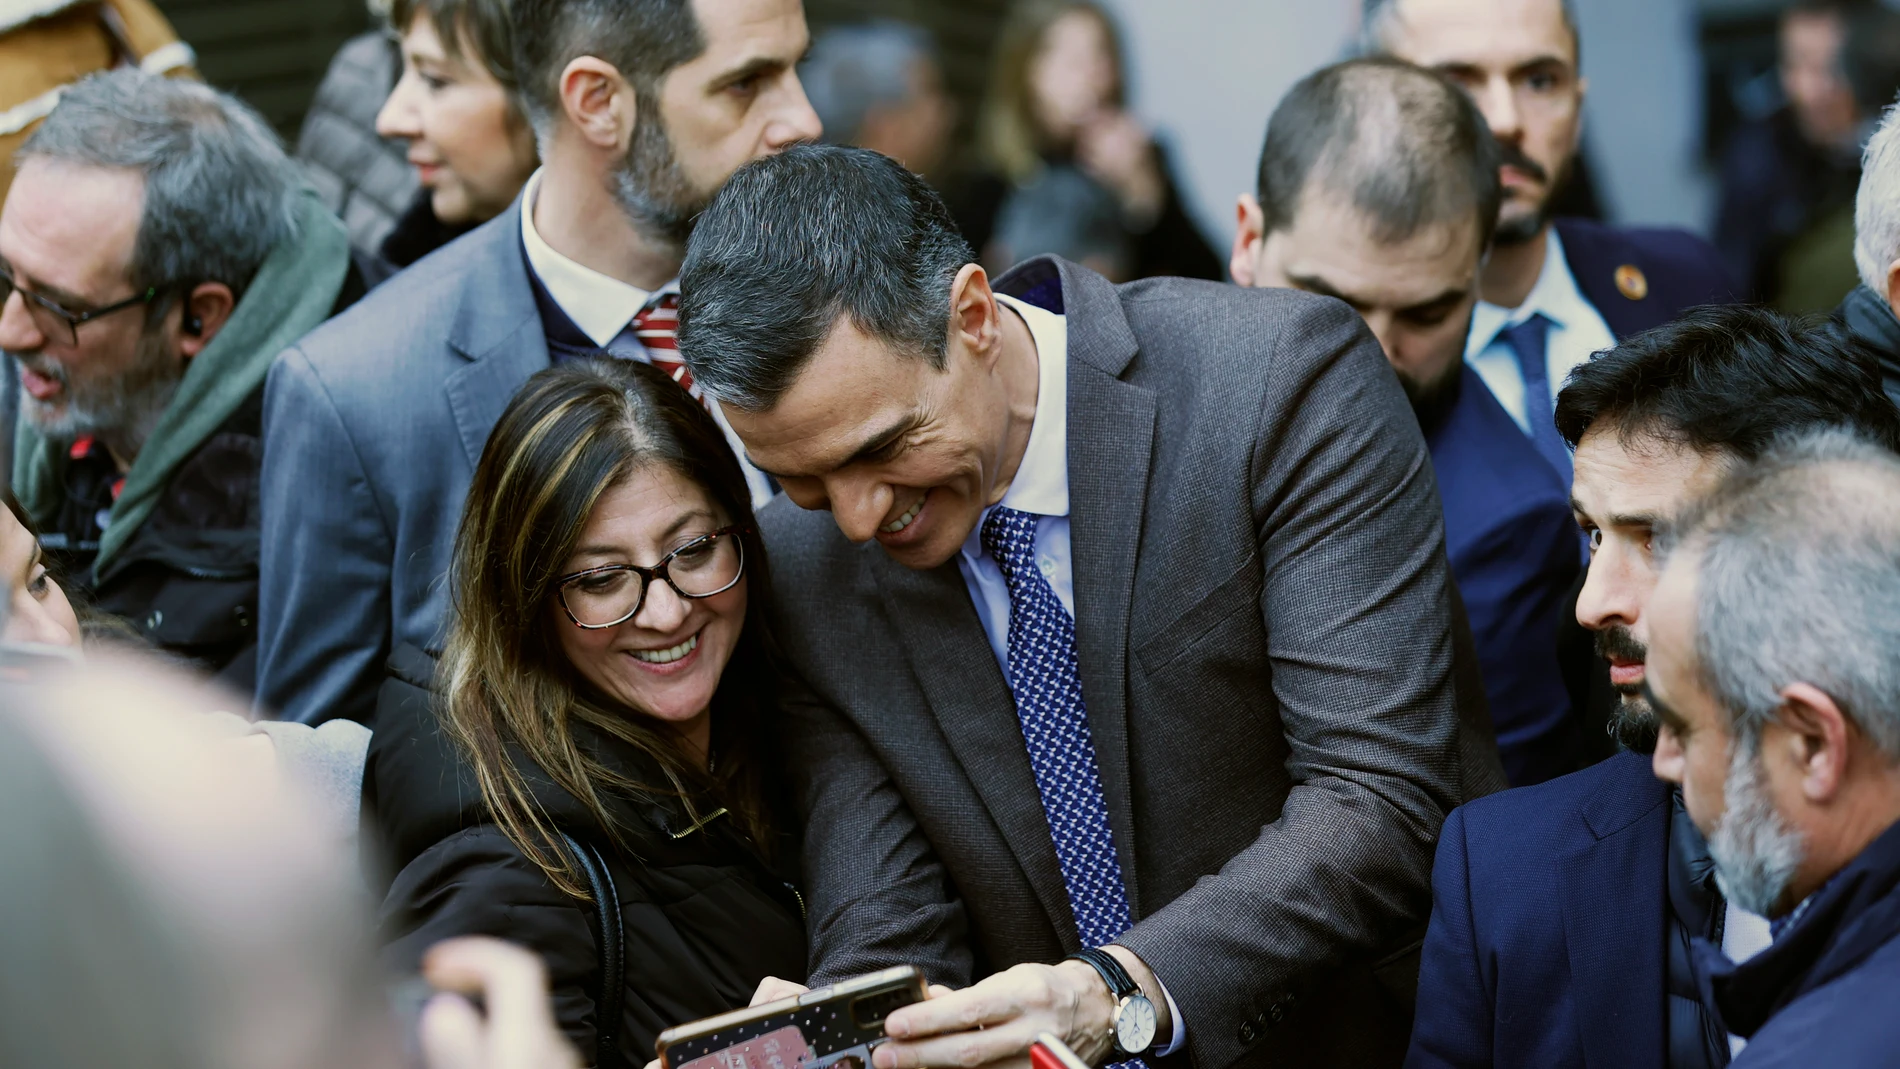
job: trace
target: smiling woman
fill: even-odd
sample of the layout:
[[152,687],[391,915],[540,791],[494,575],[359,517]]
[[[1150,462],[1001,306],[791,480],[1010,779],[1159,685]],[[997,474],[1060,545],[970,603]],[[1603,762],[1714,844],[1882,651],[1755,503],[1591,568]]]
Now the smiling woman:
[[[614,1042],[633,1064],[643,1063],[660,1029],[743,1005],[765,975],[803,975],[805,945],[790,824],[770,762],[776,707],[764,612],[764,553],[754,529],[746,481],[717,424],[699,403],[662,373],[640,362],[571,363],[536,374],[501,417],[477,467],[454,554],[456,610],[447,641],[440,698],[400,678],[384,688],[367,787],[401,869],[384,907],[399,967],[411,968],[428,945],[449,935],[494,934],[525,944],[548,960],[562,1024],[584,1053]],[[594,1008],[611,997],[590,987],[613,970],[593,933],[595,875],[565,844],[569,835],[604,852],[608,890],[625,919],[621,1020],[601,1021]]]

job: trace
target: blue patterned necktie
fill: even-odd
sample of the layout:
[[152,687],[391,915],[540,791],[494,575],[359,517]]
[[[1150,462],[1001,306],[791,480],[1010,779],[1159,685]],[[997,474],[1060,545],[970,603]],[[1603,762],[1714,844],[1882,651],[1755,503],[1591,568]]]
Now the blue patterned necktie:
[[1522,322],[1501,332],[1500,336],[1516,357],[1524,384],[1524,405],[1532,442],[1538,453],[1548,461],[1560,476],[1567,491],[1572,478],[1572,460],[1568,447],[1556,430],[1554,423],[1554,399],[1549,379],[1547,342],[1551,321],[1539,312]]
[[1010,610],[1007,643],[1010,682],[1030,762],[1082,945],[1104,947],[1131,927],[1131,912],[1110,826],[1079,676],[1074,622],[1036,562],[1035,541],[1038,515],[996,506],[982,524],[982,546],[999,567],[1009,590]]

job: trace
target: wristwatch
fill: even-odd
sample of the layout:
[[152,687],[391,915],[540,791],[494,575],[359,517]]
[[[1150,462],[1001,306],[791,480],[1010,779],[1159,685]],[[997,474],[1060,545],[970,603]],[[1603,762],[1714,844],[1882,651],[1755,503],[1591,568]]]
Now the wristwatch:
[[1111,1015],[1110,1039],[1118,1056],[1123,1058],[1141,1056],[1154,1045],[1157,1029],[1157,1013],[1153,1004],[1118,960],[1099,948],[1085,948],[1066,959],[1085,962],[1099,973],[1117,1004]]

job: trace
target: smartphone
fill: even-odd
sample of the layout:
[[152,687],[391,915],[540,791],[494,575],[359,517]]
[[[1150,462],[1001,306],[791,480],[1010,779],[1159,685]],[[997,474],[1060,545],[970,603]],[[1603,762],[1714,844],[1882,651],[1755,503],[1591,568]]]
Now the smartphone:
[[922,972],[914,966],[900,966],[748,1009],[736,1011],[667,1030],[657,1038],[656,1049],[664,1069],[870,1069],[870,1052],[884,1041],[883,1019],[894,1009],[925,1000],[927,987]]

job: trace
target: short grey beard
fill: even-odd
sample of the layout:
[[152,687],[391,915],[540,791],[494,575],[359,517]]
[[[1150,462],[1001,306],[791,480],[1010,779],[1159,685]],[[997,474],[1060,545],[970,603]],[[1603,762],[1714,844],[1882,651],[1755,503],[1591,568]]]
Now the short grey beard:
[[712,194],[694,189],[677,160],[667,132],[655,108],[646,106],[652,93],[639,94],[637,124],[627,157],[611,176],[610,191],[637,230],[645,236],[684,249],[698,214],[711,202]]
[[141,335],[135,362],[123,375],[95,384],[75,385],[63,365],[31,355],[7,354],[65,386],[65,409],[55,416],[29,395],[22,394],[22,413],[31,425],[52,442],[69,443],[85,435],[96,436],[124,455],[135,456],[166,414],[183,374],[169,366],[163,350],[163,340],[156,331]]
[[1796,829],[1790,828],[1775,809],[1762,784],[1758,743],[1745,745],[1738,739],[1724,787],[1725,812],[1708,843],[1719,887],[1730,902],[1753,914],[1770,917],[1781,906],[1806,851],[1803,837]]

